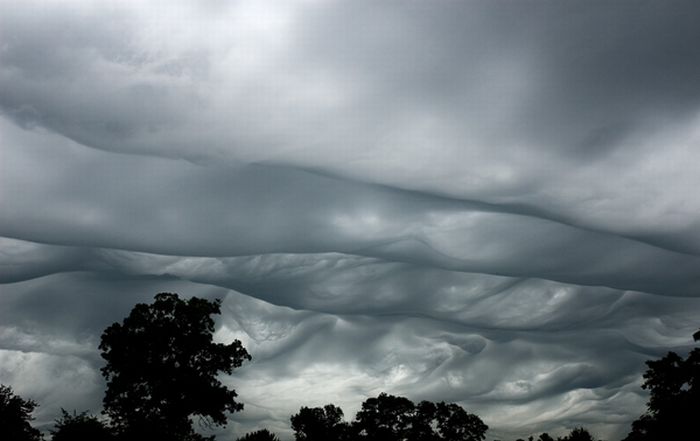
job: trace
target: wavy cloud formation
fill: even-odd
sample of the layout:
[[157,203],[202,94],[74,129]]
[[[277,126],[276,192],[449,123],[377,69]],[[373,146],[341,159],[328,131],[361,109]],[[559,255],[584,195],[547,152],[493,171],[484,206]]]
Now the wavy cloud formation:
[[218,436],[225,440],[262,426],[289,436],[288,417],[302,405],[338,404],[351,416],[364,398],[385,391],[419,399],[456,401],[484,418],[495,436],[509,437],[586,425],[603,438],[616,439],[643,409],[645,397],[639,387],[643,361],[671,350],[688,351],[700,308],[700,178],[700,69],[698,4],[688,1],[655,3],[491,2],[445,3],[289,1],[280,4],[208,2],[0,2],[0,380],[41,403],[37,422],[48,428],[60,407],[98,410],[103,386],[97,345],[102,329],[160,290],[225,300],[216,338],[241,338],[255,359],[230,379],[246,406]]

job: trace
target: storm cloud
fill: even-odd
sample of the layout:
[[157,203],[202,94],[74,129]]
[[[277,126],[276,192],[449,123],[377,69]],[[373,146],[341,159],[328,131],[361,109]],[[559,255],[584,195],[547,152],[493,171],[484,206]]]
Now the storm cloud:
[[37,424],[47,429],[62,408],[99,411],[103,388],[97,347],[101,330],[162,290],[224,300],[216,338],[242,340],[254,359],[225,381],[237,389],[245,406],[217,436],[225,441],[262,426],[290,437],[288,418],[301,407],[335,403],[351,416],[365,398],[383,391],[420,399],[455,401],[482,417],[491,428],[489,436],[509,438],[544,431],[557,434],[582,424],[602,438],[618,439],[643,410],[646,397],[640,387],[645,360],[692,347],[691,335],[700,325],[700,37],[700,5],[695,1],[581,2],[207,1],[167,2],[0,1],[0,382],[39,402]]

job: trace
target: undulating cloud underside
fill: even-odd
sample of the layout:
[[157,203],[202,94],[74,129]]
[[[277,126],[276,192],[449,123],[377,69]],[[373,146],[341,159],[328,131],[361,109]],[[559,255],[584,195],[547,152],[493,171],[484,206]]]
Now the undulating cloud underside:
[[480,415],[498,437],[549,431],[555,434],[584,424],[601,438],[618,439],[644,409],[646,397],[640,387],[644,361],[671,350],[688,351],[700,318],[700,4],[693,1],[586,2],[202,1],[102,2],[2,1],[0,10],[0,382],[39,402],[37,424],[47,429],[61,408],[98,411],[104,387],[97,348],[102,330],[159,291],[225,299],[216,334],[221,341],[241,339],[254,359],[227,380],[247,407],[216,435],[225,441],[262,426],[289,437],[289,416],[301,407],[335,403],[351,417],[364,399],[384,391],[412,398],[453,401]]

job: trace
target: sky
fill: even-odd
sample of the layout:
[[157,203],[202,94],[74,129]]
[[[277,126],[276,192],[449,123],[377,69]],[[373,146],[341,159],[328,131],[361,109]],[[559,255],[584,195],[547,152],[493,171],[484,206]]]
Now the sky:
[[39,403],[35,424],[47,430],[62,408],[100,412],[104,386],[98,347],[101,331],[159,292],[224,300],[215,335],[219,342],[240,339],[254,358],[223,381],[238,391],[244,410],[231,416],[228,428],[211,432],[224,441],[263,427],[291,440],[289,417],[302,406],[339,405],[350,420],[364,399],[385,392],[412,399],[457,402],[490,426],[488,437],[510,439],[546,431],[557,435],[583,425],[602,439],[621,439],[648,399],[641,387],[644,362],[672,350],[687,354],[700,321],[700,3],[694,1],[283,1],[221,0],[144,2],[0,0],[0,382]]

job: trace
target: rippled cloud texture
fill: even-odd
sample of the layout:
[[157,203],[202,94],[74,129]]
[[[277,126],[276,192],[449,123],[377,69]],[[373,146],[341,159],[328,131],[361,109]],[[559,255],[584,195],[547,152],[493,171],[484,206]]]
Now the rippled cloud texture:
[[420,399],[455,401],[483,418],[496,438],[546,431],[560,433],[582,424],[604,439],[620,438],[647,401],[640,387],[643,361],[671,350],[687,351],[700,319],[700,8],[697,1],[578,2],[258,1],[47,2],[6,0],[0,8],[0,381],[40,403],[36,422],[47,429],[61,408],[99,411],[103,389],[97,346],[101,330],[162,290],[225,300],[216,338],[242,340],[254,359],[228,380],[246,406],[218,436],[224,441],[263,426],[289,437],[288,417],[303,405],[337,404],[351,417],[364,399],[383,391]]

